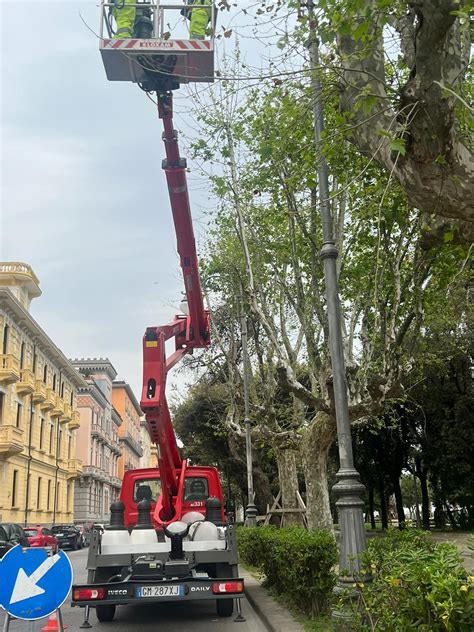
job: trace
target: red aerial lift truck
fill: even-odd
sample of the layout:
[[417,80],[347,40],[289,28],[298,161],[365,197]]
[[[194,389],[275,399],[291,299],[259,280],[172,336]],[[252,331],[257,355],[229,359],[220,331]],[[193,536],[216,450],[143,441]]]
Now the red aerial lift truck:
[[[99,621],[112,621],[117,605],[214,598],[219,616],[232,616],[235,599],[238,612],[236,620],[242,620],[239,600],[243,595],[243,580],[238,577],[238,561],[234,526],[226,521],[222,491],[217,470],[213,467],[191,466],[180,455],[167,404],[165,390],[168,371],[185,355],[210,344],[210,314],[204,308],[186,179],[186,162],[179,154],[178,135],[173,126],[172,91],[182,83],[192,81],[213,82],[213,28],[215,20],[215,6],[205,5],[210,12],[210,37],[203,40],[189,40],[181,25],[174,39],[165,31],[168,11],[183,13],[183,5],[165,4],[159,0],[137,0],[134,38],[124,39],[114,38],[112,12],[117,3],[101,0],[100,48],[108,80],[133,81],[148,93],[156,93],[159,118],[163,121],[163,135],[166,157],[163,163],[177,238],[177,247],[184,279],[187,311],[166,325],[147,327],[143,339],[143,386],[140,405],[145,415],[151,439],[159,447],[158,468],[137,469],[125,472],[119,500],[111,506],[111,527],[103,533],[93,532],[88,557],[88,584],[73,586],[72,605],[85,607],[85,620],[82,627],[89,627],[89,609],[94,606]],[[174,338],[175,351],[167,358],[165,344]]]

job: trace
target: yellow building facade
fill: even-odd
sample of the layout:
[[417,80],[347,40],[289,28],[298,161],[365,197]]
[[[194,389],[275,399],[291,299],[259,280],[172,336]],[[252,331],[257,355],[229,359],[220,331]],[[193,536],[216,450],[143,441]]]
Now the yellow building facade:
[[72,365],[30,314],[29,308],[32,299],[41,295],[37,278],[29,265],[17,262],[0,263],[0,522],[13,522],[21,524],[49,524],[74,522],[74,482],[81,472],[81,464],[76,457],[76,431],[79,426],[79,414],[76,410],[76,390],[86,384]]

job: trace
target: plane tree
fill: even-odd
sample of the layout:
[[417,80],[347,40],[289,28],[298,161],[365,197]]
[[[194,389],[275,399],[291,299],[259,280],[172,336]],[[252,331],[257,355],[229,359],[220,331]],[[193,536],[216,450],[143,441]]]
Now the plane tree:
[[[238,331],[241,308],[235,309],[236,296],[242,294],[253,324],[253,381],[258,384],[253,405],[262,407],[258,419],[262,435],[271,428],[265,439],[272,443],[282,462],[288,448],[300,449],[304,468],[310,525],[328,527],[332,524],[327,487],[326,463],[328,451],[336,435],[322,267],[319,256],[321,238],[314,168],[316,158],[311,122],[311,93],[303,83],[297,82],[251,92],[243,105],[226,99],[225,89],[213,103],[200,104],[197,113],[204,136],[194,144],[195,156],[212,161],[214,172],[209,175],[218,210],[212,215],[206,264],[218,304],[233,305],[234,336]],[[375,162],[360,155],[350,143],[336,144],[327,142],[324,148],[331,167],[331,184],[335,231],[341,253],[339,268],[342,301],[345,348],[352,422],[365,423],[383,413],[386,401],[403,393],[402,378],[410,366],[410,350],[424,322],[425,295],[436,278],[447,284],[464,260],[464,250],[443,246],[427,251],[420,245],[421,212],[408,206],[402,189]],[[277,384],[293,396],[285,425],[273,406],[277,393]],[[235,372],[232,390],[238,392],[239,371]],[[292,467],[292,481],[298,479]]]

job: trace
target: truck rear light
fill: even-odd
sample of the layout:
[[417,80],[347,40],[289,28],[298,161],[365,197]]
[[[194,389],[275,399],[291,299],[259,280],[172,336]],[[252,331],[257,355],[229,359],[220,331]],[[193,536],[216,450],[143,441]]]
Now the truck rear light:
[[243,593],[243,582],[236,582],[213,583],[212,590],[213,594],[232,593]]
[[94,588],[96,589],[88,588],[83,588],[81,589],[75,589],[73,592],[73,601],[79,601],[100,600],[105,598],[105,588]]

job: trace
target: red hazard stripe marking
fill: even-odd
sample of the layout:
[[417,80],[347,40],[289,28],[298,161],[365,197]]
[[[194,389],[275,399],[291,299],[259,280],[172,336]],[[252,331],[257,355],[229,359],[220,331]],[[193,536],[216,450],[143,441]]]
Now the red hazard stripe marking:
[[189,48],[187,46],[184,42],[180,40],[176,40],[176,42],[181,49],[185,49]]
[[190,40],[190,45],[196,49],[200,49],[201,47],[199,43],[193,40]]
[[126,44],[125,48],[131,48],[135,45],[138,40],[136,39],[132,39]]
[[112,48],[118,48],[122,45],[123,41],[124,40],[117,40],[112,44]]

